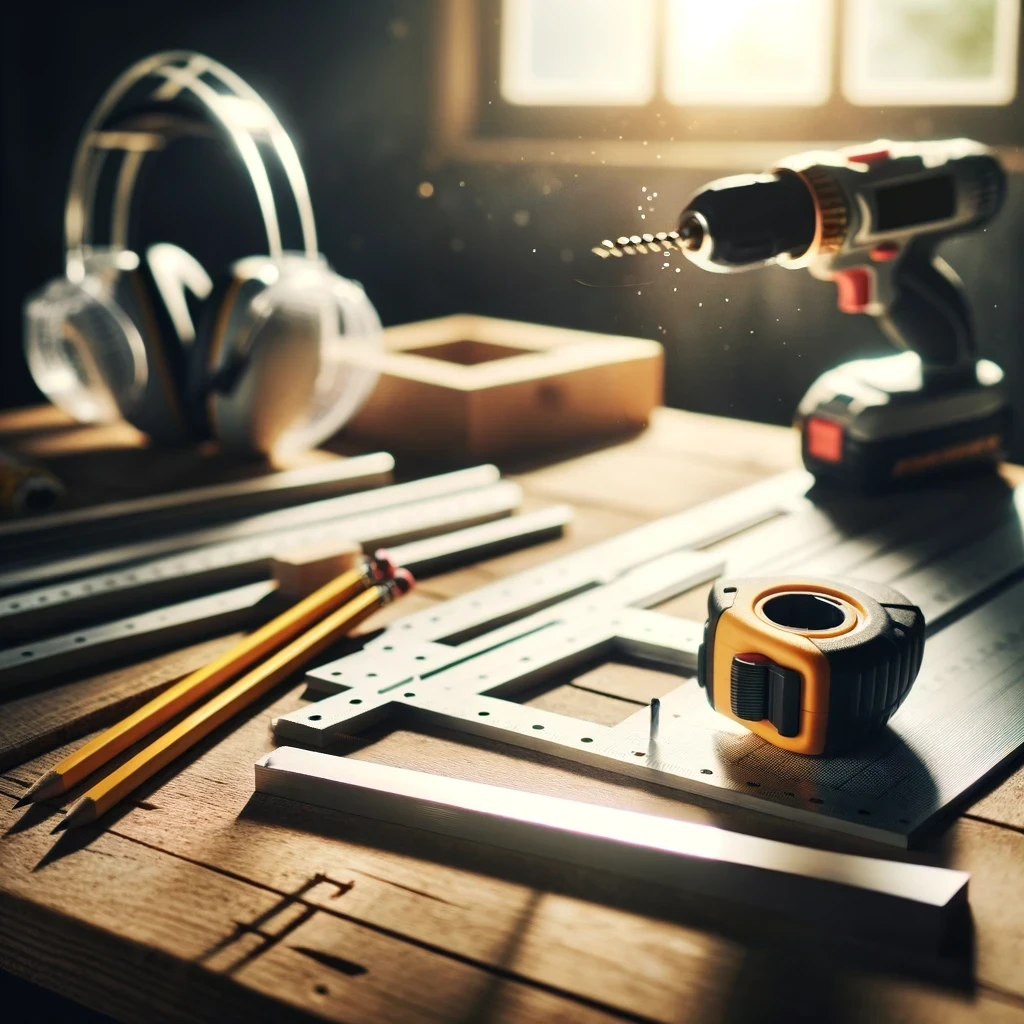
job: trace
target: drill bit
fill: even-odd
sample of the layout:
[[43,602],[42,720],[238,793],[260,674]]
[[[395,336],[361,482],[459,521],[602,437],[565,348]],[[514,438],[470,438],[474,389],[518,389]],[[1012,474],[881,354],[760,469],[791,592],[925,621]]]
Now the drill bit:
[[593,247],[591,251],[602,258],[613,256],[619,258],[625,255],[644,254],[650,252],[664,252],[685,251],[699,248],[702,235],[700,224],[692,218],[686,218],[680,230],[664,232],[637,234],[619,237],[614,241],[606,239],[598,246]]

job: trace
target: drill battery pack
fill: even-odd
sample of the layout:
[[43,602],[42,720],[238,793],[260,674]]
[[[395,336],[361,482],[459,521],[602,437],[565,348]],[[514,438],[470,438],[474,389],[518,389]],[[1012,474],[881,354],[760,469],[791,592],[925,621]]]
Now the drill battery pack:
[[911,351],[897,355],[850,362],[822,375],[802,400],[796,416],[805,467],[821,482],[833,481],[867,492],[885,490],[922,476],[985,463],[994,464],[1005,457],[1013,422],[1000,367],[987,360],[978,360],[972,373],[951,378],[923,378],[920,358]]

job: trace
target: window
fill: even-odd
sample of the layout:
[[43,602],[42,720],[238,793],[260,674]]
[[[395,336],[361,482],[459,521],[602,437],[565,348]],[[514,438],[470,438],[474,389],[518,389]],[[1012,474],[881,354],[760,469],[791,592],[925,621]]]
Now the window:
[[860,104],[896,103],[922,105],[951,104],[1008,104],[1016,94],[1020,0],[847,0],[845,29],[844,92],[852,102]]
[[970,136],[1002,148],[1010,166],[1024,166],[1021,150],[1024,109],[1020,86],[1021,0],[444,0],[446,19],[440,46],[440,98],[437,155],[479,159],[595,162],[756,168],[781,152],[875,137],[914,138]]
[[[829,101],[833,79],[834,0],[503,0],[501,90],[507,101],[520,105],[645,104],[652,99],[659,36],[663,41],[661,92],[675,105],[819,105]],[[1015,96],[1019,0],[846,0],[842,35],[843,93],[853,104],[1006,104]]]
[[664,60],[664,90],[668,101],[680,105],[817,105],[827,101],[831,87],[831,57],[833,6],[831,0],[716,0],[669,0]]
[[654,94],[654,79],[650,51],[654,34],[654,0],[522,0],[505,4],[503,14],[501,76],[502,94],[511,102],[521,104],[645,104]]

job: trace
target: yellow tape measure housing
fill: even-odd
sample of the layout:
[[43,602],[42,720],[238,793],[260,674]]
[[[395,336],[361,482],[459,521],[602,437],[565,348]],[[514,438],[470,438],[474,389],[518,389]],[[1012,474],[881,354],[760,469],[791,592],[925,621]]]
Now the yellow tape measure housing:
[[871,582],[851,584],[824,579],[792,577],[717,581],[709,596],[709,613],[698,661],[698,679],[713,707],[770,742],[791,752],[806,754],[832,753],[858,745],[879,731],[904,700],[920,668],[924,642],[924,618],[921,610],[892,588]]

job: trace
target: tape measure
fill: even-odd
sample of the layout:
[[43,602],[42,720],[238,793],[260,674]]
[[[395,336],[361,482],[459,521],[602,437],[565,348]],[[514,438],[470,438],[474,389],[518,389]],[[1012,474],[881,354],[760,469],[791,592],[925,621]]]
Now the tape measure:
[[907,696],[919,670],[924,648],[924,616],[920,609],[900,593],[882,584],[858,580],[855,584],[806,576],[718,580],[708,598],[708,617],[698,655],[698,679],[712,707],[778,747],[800,754],[830,754],[860,745],[879,732]]

